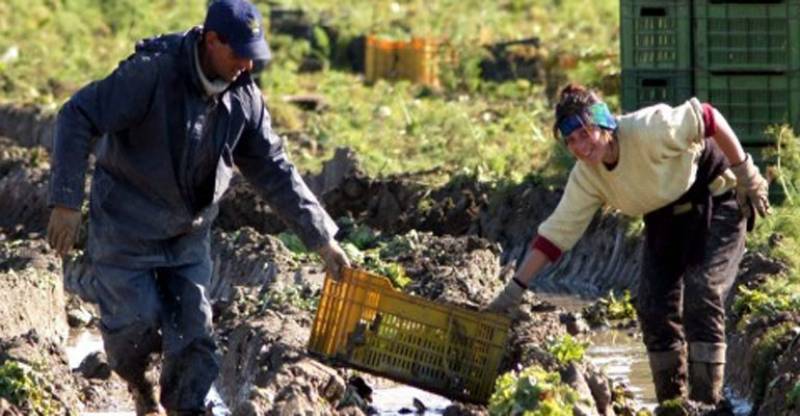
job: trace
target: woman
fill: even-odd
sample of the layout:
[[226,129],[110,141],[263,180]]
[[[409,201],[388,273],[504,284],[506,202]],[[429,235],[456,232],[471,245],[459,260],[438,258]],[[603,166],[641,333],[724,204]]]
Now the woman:
[[556,111],[554,131],[578,160],[571,172],[562,199],[553,213],[540,226],[529,251],[512,279],[488,307],[491,311],[513,313],[530,281],[543,268],[573,246],[585,231],[598,208],[609,205],[628,215],[645,215],[645,245],[637,307],[659,402],[687,395],[687,379],[692,400],[716,405],[721,398],[725,358],[725,320],[724,301],[734,281],[744,249],[745,225],[752,225],[754,210],[763,216],[769,213],[766,182],[724,118],[716,109],[693,98],[679,106],[656,105],[615,118],[596,94],[574,83],[562,89]]

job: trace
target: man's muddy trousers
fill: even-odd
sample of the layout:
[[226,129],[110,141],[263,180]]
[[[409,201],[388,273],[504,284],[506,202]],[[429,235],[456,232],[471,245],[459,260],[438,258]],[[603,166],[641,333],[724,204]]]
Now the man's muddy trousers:
[[149,355],[162,352],[163,364],[160,380],[161,393],[160,402],[171,413],[191,414],[202,412],[206,395],[218,374],[219,366],[215,343],[212,337],[212,312],[206,293],[211,274],[211,262],[207,255],[202,260],[180,264],[169,264],[162,267],[146,268],[133,268],[94,263],[94,294],[100,306],[101,316],[101,329],[110,366],[133,387],[142,384]]
[[[689,378],[690,398],[713,403],[719,400],[725,360],[725,301],[734,282],[744,250],[746,224],[731,191],[723,196],[714,198],[710,214],[710,226],[703,230],[702,217],[690,212],[684,214],[676,208],[673,219],[658,223],[645,221],[647,234],[637,301],[637,310],[645,344],[647,348],[659,402],[686,394],[686,379]],[[702,244],[690,249],[701,251],[695,261],[687,261],[685,247],[692,247],[693,239],[703,238]],[[687,372],[686,356],[690,364]]]

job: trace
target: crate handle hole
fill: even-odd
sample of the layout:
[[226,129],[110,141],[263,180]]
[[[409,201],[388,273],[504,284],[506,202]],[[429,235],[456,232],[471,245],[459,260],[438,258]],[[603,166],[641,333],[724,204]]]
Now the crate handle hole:
[[642,80],[642,86],[645,87],[667,87],[668,85],[668,81],[664,79],[646,79]]
[[710,3],[713,4],[766,4],[764,3],[771,4],[775,4],[784,3],[786,0],[711,0]]
[[663,17],[667,16],[667,12],[665,8],[661,7],[642,7],[640,10],[640,17]]

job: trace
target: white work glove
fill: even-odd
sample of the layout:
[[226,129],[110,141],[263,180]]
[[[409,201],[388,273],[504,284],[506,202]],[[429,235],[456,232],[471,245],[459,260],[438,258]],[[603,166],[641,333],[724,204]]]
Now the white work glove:
[[487,311],[507,315],[513,317],[518,313],[521,302],[526,289],[516,279],[511,278],[504,288],[485,309]]
[[770,213],[770,208],[768,200],[768,183],[765,178],[761,175],[758,168],[754,163],[750,154],[746,154],[745,160],[730,168],[737,178],[736,193],[737,201],[744,217],[747,218],[754,214],[751,210],[751,206],[756,210],[759,215],[763,217]]
[[81,222],[81,211],[61,206],[55,206],[51,213],[47,230],[47,236],[48,242],[51,248],[55,249],[58,255],[65,257],[75,245]]
[[343,250],[336,241],[332,239],[327,243],[318,249],[318,253],[325,264],[326,269],[337,281],[341,280],[342,267],[350,267],[350,262]]

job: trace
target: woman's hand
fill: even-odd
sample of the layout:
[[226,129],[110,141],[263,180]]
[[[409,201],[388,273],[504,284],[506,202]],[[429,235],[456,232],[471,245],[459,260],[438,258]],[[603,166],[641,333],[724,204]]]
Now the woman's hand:
[[495,313],[504,314],[512,317],[516,315],[519,309],[526,288],[522,286],[517,279],[512,278],[503,289],[485,309],[487,311]]
[[755,209],[758,214],[763,217],[770,214],[770,208],[768,200],[768,183],[765,178],[761,175],[758,168],[753,162],[751,155],[747,154],[743,162],[731,167],[731,169],[737,178],[736,193],[736,198],[743,215],[747,218],[754,214],[751,210],[751,206]]

